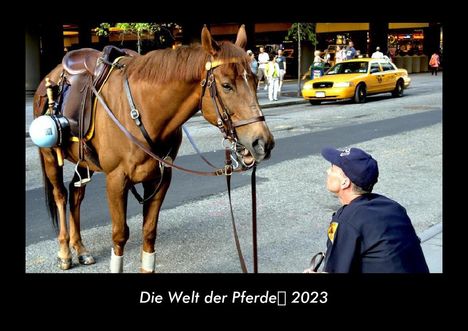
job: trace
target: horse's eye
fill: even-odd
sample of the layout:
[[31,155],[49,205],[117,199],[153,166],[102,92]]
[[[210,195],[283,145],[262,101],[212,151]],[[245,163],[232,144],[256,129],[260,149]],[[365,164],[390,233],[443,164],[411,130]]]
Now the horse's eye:
[[232,91],[233,89],[231,85],[227,83],[223,83],[222,85],[223,89],[227,92]]

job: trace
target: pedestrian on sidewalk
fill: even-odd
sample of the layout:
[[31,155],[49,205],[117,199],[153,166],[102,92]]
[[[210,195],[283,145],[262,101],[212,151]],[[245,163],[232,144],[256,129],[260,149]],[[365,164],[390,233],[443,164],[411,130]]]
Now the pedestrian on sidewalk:
[[429,62],[429,66],[431,67],[431,75],[434,75],[434,73],[437,77],[438,68],[440,65],[440,57],[437,50],[432,55]]
[[284,78],[286,71],[286,59],[283,54],[283,50],[282,49],[278,49],[276,59],[277,64],[278,62],[279,70],[279,85],[278,92],[281,94],[282,87]]
[[[358,148],[348,148],[344,150],[339,150],[331,148],[324,148],[321,153],[324,158],[332,164],[327,171],[327,189],[338,197],[342,207],[333,214],[328,230],[327,250],[325,254],[324,272],[333,273],[425,273],[429,272],[421,246],[420,241],[405,209],[398,203],[382,195],[372,193],[373,187],[377,183],[379,173],[377,161],[368,153]],[[303,271],[307,273],[316,272],[313,267]]]
[[373,54],[372,52],[371,58],[379,59],[383,59],[384,58],[384,54],[380,51],[380,47],[378,46],[377,45],[376,50]]
[[259,89],[262,78],[264,79],[265,86],[265,90],[267,90],[267,86],[268,84],[267,79],[265,75],[265,69],[266,65],[270,60],[269,54],[264,51],[264,47],[260,47],[259,49],[258,62],[258,67],[257,76],[258,82],[257,89]]
[[265,71],[266,79],[268,83],[268,96],[270,101],[277,101],[278,99],[279,84],[280,70],[278,63],[276,61],[276,56],[272,55],[271,60],[266,64]]
[[255,58],[254,54],[251,50],[247,50],[247,54],[248,54],[250,60],[250,64],[252,72],[255,75],[257,75],[258,67],[258,63],[256,59]]

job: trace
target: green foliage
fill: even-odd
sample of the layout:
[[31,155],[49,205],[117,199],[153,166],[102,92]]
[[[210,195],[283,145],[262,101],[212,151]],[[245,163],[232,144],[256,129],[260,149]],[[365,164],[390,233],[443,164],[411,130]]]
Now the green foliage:
[[153,34],[156,30],[156,24],[152,23],[117,23],[116,26],[117,27],[123,30],[122,40],[122,44],[124,40],[124,35],[130,33],[135,33],[137,36],[137,49],[138,53],[141,53],[141,38],[144,33],[146,33]]
[[154,33],[156,30],[156,24],[152,23],[117,23],[115,26],[122,29],[124,33],[134,33],[138,35],[142,35],[141,34],[146,32],[150,33]]
[[[137,49],[138,53],[141,53],[141,39],[144,34],[157,35],[157,37],[161,43],[165,42],[165,38],[162,29],[173,38],[172,34],[170,29],[174,28],[181,29],[181,28],[178,24],[174,23],[159,24],[153,23],[116,23],[114,26],[122,30],[120,38],[123,44],[126,35],[131,34],[135,34],[137,37]],[[101,36],[108,36],[111,24],[107,23],[102,23],[97,27],[95,29],[96,35]]]
[[[302,40],[300,41],[306,40],[311,42],[314,46],[315,47],[317,43],[316,35],[315,31],[316,25],[315,23],[293,23],[291,27],[288,31],[288,35],[284,38],[287,40],[292,40],[290,39],[297,41]],[[298,31],[299,29],[299,33],[298,35]]]
[[107,36],[109,32],[110,24],[108,23],[101,23],[98,28],[97,26],[95,29],[97,37],[98,36]]

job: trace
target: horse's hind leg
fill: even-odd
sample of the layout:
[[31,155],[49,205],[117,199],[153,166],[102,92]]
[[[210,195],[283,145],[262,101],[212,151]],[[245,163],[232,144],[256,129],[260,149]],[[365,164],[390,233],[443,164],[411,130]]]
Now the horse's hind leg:
[[[79,263],[86,265],[94,264],[95,262],[93,256],[89,253],[85,247],[82,242],[80,226],[80,207],[85,194],[86,186],[79,187],[75,187],[74,183],[80,179],[76,173],[73,178],[69,185],[69,194],[70,216],[70,244],[75,250],[77,254]],[[86,169],[78,168],[81,178],[86,177],[87,175]],[[90,171],[90,177],[94,173]]]
[[63,270],[69,269],[72,265],[72,257],[69,245],[69,240],[70,238],[67,230],[66,217],[66,207],[67,191],[63,182],[63,168],[58,165],[56,155],[52,149],[40,149],[41,163],[45,177],[44,183],[49,210],[55,226],[57,225],[57,219],[58,217],[59,231],[58,239],[59,243],[59,248],[58,257],[59,267]]
[[[143,209],[143,246],[142,257],[141,272],[146,273],[152,273],[155,269],[155,243],[157,232],[157,226],[160,209],[170,184],[172,175],[172,169],[168,168],[165,168],[163,181],[162,181],[158,191],[153,198],[145,203]],[[144,188],[145,196],[148,196],[153,193],[156,187],[159,183],[159,179],[155,181],[147,182],[143,184]]]
[[112,223],[112,231],[113,249],[111,255],[111,259],[110,268],[112,273],[123,272],[123,259],[124,247],[129,237],[129,229],[126,220],[128,189],[127,180],[122,172],[117,169],[107,175],[106,179],[107,197],[108,197],[109,211],[111,215]]

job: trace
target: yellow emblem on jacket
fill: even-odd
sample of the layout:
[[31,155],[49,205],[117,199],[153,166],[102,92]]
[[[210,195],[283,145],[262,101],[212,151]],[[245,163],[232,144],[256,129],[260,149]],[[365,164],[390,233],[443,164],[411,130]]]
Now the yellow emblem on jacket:
[[331,242],[333,243],[336,231],[339,224],[340,223],[335,222],[331,222],[328,229],[328,236]]

